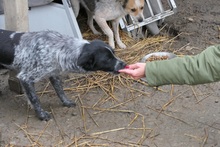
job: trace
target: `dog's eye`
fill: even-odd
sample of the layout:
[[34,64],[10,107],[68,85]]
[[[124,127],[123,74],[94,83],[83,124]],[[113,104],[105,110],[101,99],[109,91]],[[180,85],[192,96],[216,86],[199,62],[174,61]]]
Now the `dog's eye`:
[[142,10],[143,10],[144,7],[139,8]]
[[134,8],[130,10],[133,12],[135,12],[137,10]]

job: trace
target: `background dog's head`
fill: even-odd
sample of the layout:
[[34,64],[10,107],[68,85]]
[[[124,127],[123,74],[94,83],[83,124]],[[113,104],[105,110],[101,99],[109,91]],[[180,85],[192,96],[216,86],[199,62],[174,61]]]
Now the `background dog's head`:
[[145,1],[143,0],[125,0],[124,3],[123,8],[124,6],[125,11],[132,16],[135,20],[135,21],[142,22],[144,18],[143,12],[144,6]]
[[118,73],[118,70],[125,68],[126,64],[115,56],[113,49],[108,45],[102,41],[98,40],[94,40],[88,44],[85,44],[79,57],[78,60],[77,64],[85,70],[88,71],[95,71],[99,70],[103,71],[108,72]]

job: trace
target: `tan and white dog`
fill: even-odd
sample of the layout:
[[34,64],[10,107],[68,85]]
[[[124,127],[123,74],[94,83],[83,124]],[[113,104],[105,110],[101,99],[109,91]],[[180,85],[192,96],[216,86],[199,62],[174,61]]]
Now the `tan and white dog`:
[[[126,15],[129,14],[138,22],[142,22],[144,17],[143,12],[144,4],[144,0],[71,0],[76,17],[78,16],[80,5],[81,4],[86,10],[88,17],[87,23],[94,34],[102,34],[96,30],[93,24],[93,19],[95,20],[103,32],[108,36],[108,40],[109,44],[112,48],[115,48],[114,37],[117,44],[120,48],[126,48],[126,46],[121,40],[119,34],[119,20]],[[107,23],[107,21],[111,21],[113,30],[113,32],[110,28]]]

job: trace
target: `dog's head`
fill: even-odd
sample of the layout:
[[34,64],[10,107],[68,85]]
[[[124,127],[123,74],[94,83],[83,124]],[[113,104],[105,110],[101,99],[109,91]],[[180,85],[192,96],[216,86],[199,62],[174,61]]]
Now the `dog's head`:
[[123,6],[127,13],[131,15],[135,20],[135,21],[142,22],[144,18],[143,12],[145,0],[125,0],[125,2]]
[[83,68],[84,70],[89,71],[96,71],[100,70],[102,71],[109,72],[118,73],[118,70],[125,68],[126,64],[115,56],[113,49],[108,45],[102,41],[98,40],[94,40],[88,44],[85,44],[80,55],[78,59],[77,65]]

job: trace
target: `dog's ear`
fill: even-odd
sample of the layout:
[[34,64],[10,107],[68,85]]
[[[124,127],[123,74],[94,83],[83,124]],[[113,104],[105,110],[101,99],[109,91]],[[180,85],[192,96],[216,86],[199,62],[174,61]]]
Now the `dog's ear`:
[[88,71],[91,71],[94,67],[94,62],[95,58],[94,60],[94,55],[88,52],[84,52],[83,54],[82,52],[78,59],[77,65]]

